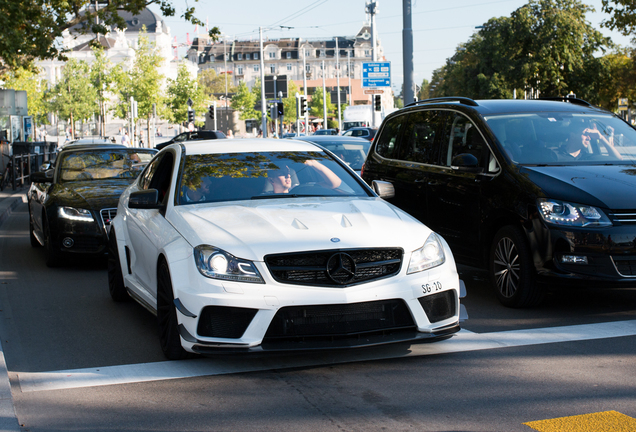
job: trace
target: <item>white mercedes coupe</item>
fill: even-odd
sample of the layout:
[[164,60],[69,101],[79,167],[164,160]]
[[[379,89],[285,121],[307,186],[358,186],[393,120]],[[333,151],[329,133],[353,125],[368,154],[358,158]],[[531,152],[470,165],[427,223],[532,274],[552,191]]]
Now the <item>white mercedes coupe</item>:
[[161,348],[168,359],[181,359],[196,354],[210,355],[222,352],[242,352],[349,348],[401,342],[411,343],[446,339],[459,330],[460,315],[466,316],[460,301],[465,291],[446,241],[423,224],[382,199],[393,195],[392,184],[376,181],[370,189],[340,158],[316,144],[290,140],[247,139],[184,142],[168,146],[155,156],[135,182],[122,193],[109,235],[108,281],[110,293],[115,302],[132,298],[157,316]]

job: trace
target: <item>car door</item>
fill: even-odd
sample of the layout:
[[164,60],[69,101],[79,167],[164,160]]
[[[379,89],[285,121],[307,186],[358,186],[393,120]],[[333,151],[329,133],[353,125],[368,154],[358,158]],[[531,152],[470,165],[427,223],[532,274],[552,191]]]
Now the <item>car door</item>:
[[416,111],[409,113],[404,123],[404,130],[400,140],[395,176],[392,181],[396,191],[396,196],[392,202],[399,207],[426,224],[428,219],[427,186],[430,170],[434,168],[433,164],[439,159],[438,155],[439,151],[438,138],[442,131],[444,112],[439,110],[431,109]]
[[[147,292],[143,293],[147,301],[156,302],[156,272],[158,255],[166,239],[170,238],[174,229],[165,219],[165,211],[160,209],[132,209],[128,208],[127,232],[131,250],[131,271],[134,278],[143,288]],[[173,194],[171,188],[175,166],[176,154],[171,151],[167,151],[152,161],[140,179],[139,184],[140,189],[158,189],[160,201],[167,205]]]
[[[489,183],[498,170],[496,162],[485,141],[482,133],[475,124],[465,115],[459,112],[449,111],[446,117],[444,129],[441,139],[439,166],[429,171],[427,200],[429,213],[426,220],[430,227],[444,237],[449,244],[453,253],[461,262],[476,264],[482,259],[478,255],[482,217],[482,205],[483,187]],[[462,170],[452,164],[454,157],[471,153],[478,161],[480,166],[472,170]]]

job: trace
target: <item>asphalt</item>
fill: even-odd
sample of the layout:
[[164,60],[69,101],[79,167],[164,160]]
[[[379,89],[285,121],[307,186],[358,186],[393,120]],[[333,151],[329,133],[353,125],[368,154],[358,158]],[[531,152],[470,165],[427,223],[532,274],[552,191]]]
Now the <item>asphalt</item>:
[[[0,432],[19,432],[21,429],[15,411],[4,353],[0,342]],[[14,190],[10,187],[0,192],[0,228],[4,222],[21,203],[26,203],[26,191],[29,190],[25,187]]]

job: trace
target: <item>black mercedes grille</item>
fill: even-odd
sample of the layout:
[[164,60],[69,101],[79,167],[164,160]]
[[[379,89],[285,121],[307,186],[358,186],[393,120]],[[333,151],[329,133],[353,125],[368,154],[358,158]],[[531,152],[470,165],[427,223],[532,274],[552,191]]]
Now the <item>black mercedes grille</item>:
[[398,248],[392,249],[365,249],[316,251],[265,256],[265,261],[274,279],[279,282],[289,284],[325,286],[334,287],[345,287],[395,275],[399,272],[402,264],[403,250]]
[[357,335],[366,333],[414,327],[414,321],[404,301],[399,299],[348,304],[282,307],[276,314],[269,326],[264,342],[276,339],[288,339],[314,337],[329,337]]
[[241,338],[257,312],[257,309],[253,309],[233,307],[213,306],[207,306],[202,311],[198,324],[197,333],[201,336],[207,337],[230,338]]
[[418,299],[424,310],[430,322],[433,323],[447,319],[455,315],[456,311],[456,300],[455,291],[451,290],[422,297]]
[[621,257],[613,256],[612,259],[614,263],[619,274],[623,276],[636,276],[636,257],[632,256],[628,257]]

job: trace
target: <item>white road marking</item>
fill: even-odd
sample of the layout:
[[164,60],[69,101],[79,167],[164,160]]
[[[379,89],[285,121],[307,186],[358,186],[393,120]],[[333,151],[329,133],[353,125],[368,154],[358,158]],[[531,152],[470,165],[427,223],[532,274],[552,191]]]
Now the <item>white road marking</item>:
[[478,334],[463,330],[451,338],[442,342],[417,344],[407,349],[394,346],[385,346],[368,349],[327,352],[260,357],[240,356],[223,357],[114,366],[46,372],[18,372],[20,385],[23,392],[30,392],[88,387],[218,375],[343,363],[415,356],[431,355],[520,346],[632,336],[636,336],[636,320],[614,322],[498,332]]

